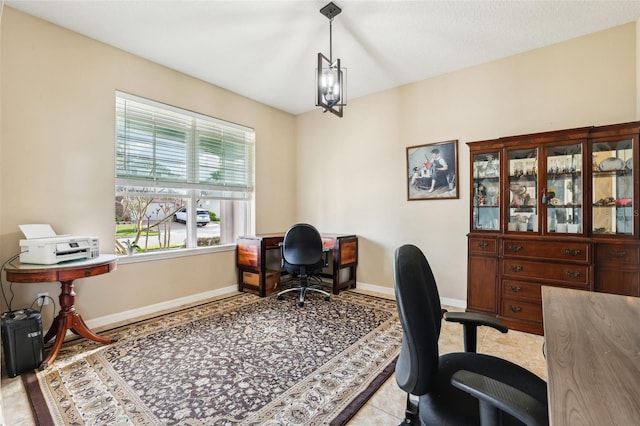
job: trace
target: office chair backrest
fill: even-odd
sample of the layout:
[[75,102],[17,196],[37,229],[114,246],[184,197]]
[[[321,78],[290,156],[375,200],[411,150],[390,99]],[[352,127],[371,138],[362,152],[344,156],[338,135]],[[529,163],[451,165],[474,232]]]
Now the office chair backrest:
[[322,239],[320,234],[314,226],[307,224],[301,223],[292,226],[285,234],[283,244],[283,257],[286,263],[293,265],[313,265],[322,261],[324,255]]
[[400,388],[411,394],[420,395],[428,393],[432,387],[438,371],[439,357],[438,342],[441,326],[441,308],[439,296],[434,276],[430,267],[424,255],[418,247],[411,245],[403,245],[396,250],[394,266],[395,274],[395,292],[399,315],[403,330],[403,335],[401,351],[396,366],[396,380]]

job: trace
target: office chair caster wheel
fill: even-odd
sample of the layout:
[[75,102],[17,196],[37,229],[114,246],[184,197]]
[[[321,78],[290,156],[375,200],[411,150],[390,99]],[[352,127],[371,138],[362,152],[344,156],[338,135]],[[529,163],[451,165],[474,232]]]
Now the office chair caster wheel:
[[325,296],[324,299],[326,301],[330,301],[330,297],[329,296]]
[[278,295],[277,298],[279,300],[284,300],[284,296],[280,295]]
[[301,307],[305,306],[304,305],[304,302],[300,301],[299,303],[298,301],[298,306]]

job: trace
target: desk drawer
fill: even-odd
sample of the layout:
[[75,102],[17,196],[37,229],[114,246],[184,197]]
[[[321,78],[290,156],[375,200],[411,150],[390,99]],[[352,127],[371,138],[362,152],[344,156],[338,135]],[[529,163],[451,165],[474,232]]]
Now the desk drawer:
[[[242,273],[243,285],[243,289],[249,292],[259,294],[260,284],[260,274],[245,271]],[[276,271],[267,271],[265,275],[265,293],[269,294],[277,288],[280,282],[280,273]]]
[[237,255],[236,259],[237,263],[237,266],[241,266],[253,269],[258,270],[260,262],[260,245],[259,241],[255,240],[243,240],[238,242],[237,247]]
[[564,285],[569,285],[573,287],[584,288],[589,288],[589,266],[577,264],[555,264],[516,259],[504,259],[502,272],[503,276],[518,279],[523,279],[546,280],[558,282]]
[[283,242],[284,241],[284,237],[283,237],[277,236],[279,237],[266,237],[263,239],[265,247],[265,249],[272,249],[279,248],[279,244]]
[[351,239],[345,240],[340,240],[339,247],[340,252],[339,257],[339,267],[356,264],[358,260],[358,240],[355,238]]
[[60,270],[58,273],[58,281],[67,281],[74,280],[80,278],[89,277],[103,274],[107,273],[111,270],[109,263],[104,265],[96,266],[87,266],[86,268],[80,269]]
[[589,243],[583,242],[548,241],[502,240],[502,252],[505,257],[529,257],[542,260],[545,259],[557,261],[560,260],[565,261],[585,263],[589,261]]

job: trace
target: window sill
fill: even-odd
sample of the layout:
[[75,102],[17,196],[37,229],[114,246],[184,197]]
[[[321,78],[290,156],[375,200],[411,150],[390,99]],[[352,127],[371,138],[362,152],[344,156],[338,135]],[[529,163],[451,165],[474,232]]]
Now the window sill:
[[188,249],[170,250],[153,253],[137,253],[130,256],[122,255],[117,256],[118,264],[127,264],[159,260],[172,259],[181,257],[201,255],[219,252],[231,251],[236,249],[236,244],[227,244],[225,245],[221,245],[206,247],[201,247]]

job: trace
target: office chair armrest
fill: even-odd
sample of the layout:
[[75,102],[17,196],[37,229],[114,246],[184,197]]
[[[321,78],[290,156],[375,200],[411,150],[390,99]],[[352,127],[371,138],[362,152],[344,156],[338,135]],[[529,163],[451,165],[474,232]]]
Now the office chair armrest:
[[508,327],[503,322],[492,316],[484,314],[468,312],[452,312],[446,311],[443,316],[446,321],[462,323],[464,325],[469,324],[479,326],[489,326],[504,333],[508,332]]
[[507,413],[529,426],[548,426],[547,406],[530,395],[500,381],[475,373],[465,370],[461,370],[452,375],[451,381],[452,385],[470,394],[479,400],[480,408],[481,426],[502,424],[500,420],[501,415],[500,411]]
[[444,312],[443,317],[446,321],[453,322],[457,322],[463,324],[464,342],[465,352],[476,352],[477,340],[477,326],[489,326],[505,334],[508,330],[506,325],[494,317],[485,314],[466,312]]

